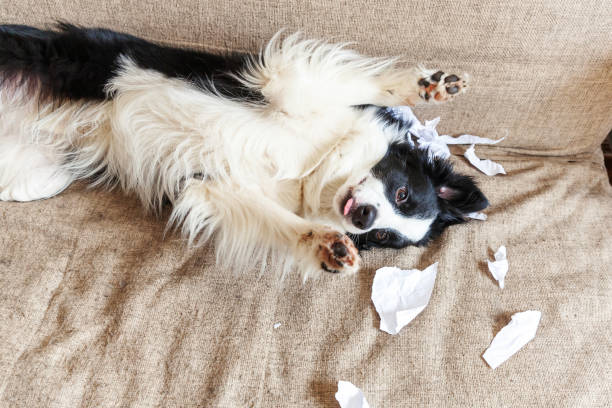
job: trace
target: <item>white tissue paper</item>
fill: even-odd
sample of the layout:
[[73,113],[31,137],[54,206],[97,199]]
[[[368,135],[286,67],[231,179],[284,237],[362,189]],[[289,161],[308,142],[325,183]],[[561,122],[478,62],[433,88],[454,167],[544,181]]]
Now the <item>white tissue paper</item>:
[[534,338],[541,318],[541,312],[530,310],[512,315],[511,322],[499,331],[491,343],[489,347],[482,356],[491,368],[495,369],[524,346],[526,344]]
[[473,213],[469,213],[466,215],[468,218],[480,220],[484,221],[487,220],[487,215],[483,213],[479,212],[471,212]]
[[478,169],[482,172],[489,176],[493,176],[497,174],[506,174],[505,170],[502,165],[499,164],[487,159],[485,160],[481,160],[476,156],[474,148],[474,143],[465,151],[464,155],[469,162]]
[[350,382],[346,381],[338,381],[338,390],[335,396],[336,399],[339,403],[341,408],[369,408],[369,405],[365,398],[362,391]]
[[506,246],[501,246],[494,255],[496,261],[492,262],[487,260],[488,264],[488,268],[492,275],[498,282],[500,288],[504,289],[504,280],[509,268],[509,266],[506,254]]
[[[429,153],[431,157],[439,157],[446,160],[451,154],[447,145],[452,144],[495,144],[505,139],[503,138],[496,140],[470,135],[462,135],[458,137],[452,137],[448,135],[439,136],[436,127],[439,122],[440,118],[436,118],[430,121],[425,121],[425,125],[422,125],[408,106],[398,106],[387,109],[396,118],[409,126],[408,130],[410,134],[416,137],[420,149],[429,149]],[[412,144],[412,139],[408,141]]]
[[500,142],[505,139],[505,137],[495,140],[467,134],[456,137],[452,137],[448,135],[443,135],[439,136],[440,140],[447,144],[457,144],[461,145],[468,144],[496,144]]
[[380,329],[390,334],[396,334],[419,314],[427,305],[432,293],[437,271],[437,262],[422,271],[416,269],[408,270],[402,270],[396,267],[384,267],[376,271],[372,288],[372,300],[381,319]]

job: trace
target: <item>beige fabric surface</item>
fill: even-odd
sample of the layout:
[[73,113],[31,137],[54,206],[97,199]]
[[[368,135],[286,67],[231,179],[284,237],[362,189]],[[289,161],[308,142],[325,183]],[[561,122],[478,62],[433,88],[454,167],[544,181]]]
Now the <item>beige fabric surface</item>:
[[[600,163],[534,158],[510,158],[502,161],[509,175],[488,178],[457,159],[459,169],[476,176],[493,204],[486,222],[474,221],[448,230],[438,242],[427,248],[365,252],[366,269],[356,276],[341,278],[331,275],[303,284],[297,275],[280,282],[273,269],[260,277],[253,271],[230,271],[213,267],[210,248],[187,252],[175,236],[162,241],[163,221],[143,215],[138,202],[119,193],[96,192],[76,185],[54,199],[26,204],[0,203],[0,328],[0,406],[13,407],[179,407],[337,407],[334,398],[337,380],[349,380],[363,389],[372,407],[438,406],[503,407],[543,406],[558,407],[605,407],[611,399],[612,353],[612,260],[610,224],[612,217],[612,192]],[[373,272],[384,264],[423,268],[438,260],[439,272],[428,308],[395,337],[378,330],[379,319],[370,300]],[[535,339],[494,372],[480,357],[496,333],[509,321],[511,314],[529,309],[541,310],[542,320]],[[486,270],[485,260],[502,244],[507,246],[510,269],[502,291]]]
[[[188,251],[176,235],[162,239],[165,220],[145,215],[134,198],[75,185],[54,199],[30,203],[0,203],[0,407],[337,407],[334,397],[338,380],[348,380],[363,389],[372,408],[418,406],[445,407],[605,407],[612,399],[612,236],[612,191],[598,156],[590,156],[611,126],[611,12],[610,1],[472,2],[358,2],[165,2],[3,0],[0,4],[0,21],[44,25],[54,18],[115,28],[156,40],[211,48],[254,49],[281,26],[326,38],[356,41],[359,49],[374,54],[408,54],[414,62],[470,72],[475,79],[469,93],[450,105],[418,109],[421,119],[442,115],[441,131],[508,138],[501,147],[476,149],[503,163],[509,175],[486,177],[455,156],[458,169],[476,177],[492,204],[487,221],[452,227],[431,247],[364,252],[366,268],[354,277],[329,276],[303,284],[297,275],[280,282],[275,264],[260,278],[254,270],[232,271],[214,267],[211,247]],[[375,270],[386,265],[423,268],[438,260],[440,268],[429,307],[395,337],[382,332],[369,295]],[[493,372],[481,358],[482,353],[513,313],[529,309],[542,310],[542,320],[535,339]],[[507,246],[510,269],[502,292],[487,272],[485,260],[502,244]],[[578,153],[582,156],[549,157]]]
[[612,127],[612,4],[609,0],[508,0],[460,0],[451,2],[438,0],[398,1],[260,0],[196,1],[62,0],[1,0],[0,5],[0,21],[45,26],[58,19],[88,26],[102,26],[124,31],[158,41],[196,47],[255,51],[279,29],[300,30],[308,36],[334,41],[353,41],[357,49],[372,55],[403,55],[411,63],[471,74],[473,85],[461,102],[419,110],[424,118],[443,116],[441,131],[456,133],[469,133],[491,137],[509,136],[501,145],[507,149],[532,154],[560,155],[594,151]]

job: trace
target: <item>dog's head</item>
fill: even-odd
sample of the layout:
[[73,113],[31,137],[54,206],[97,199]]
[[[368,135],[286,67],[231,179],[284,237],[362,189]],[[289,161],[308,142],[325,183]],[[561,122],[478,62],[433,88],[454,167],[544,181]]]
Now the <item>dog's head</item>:
[[409,245],[421,245],[441,234],[447,226],[465,221],[468,213],[481,210],[488,206],[488,201],[470,177],[455,173],[449,161],[441,159],[431,159],[426,151],[415,148],[407,142],[397,142],[390,145],[386,155],[366,174],[350,178],[337,192],[334,201],[335,210],[341,218],[342,225],[350,234],[359,248],[382,247],[402,248]]

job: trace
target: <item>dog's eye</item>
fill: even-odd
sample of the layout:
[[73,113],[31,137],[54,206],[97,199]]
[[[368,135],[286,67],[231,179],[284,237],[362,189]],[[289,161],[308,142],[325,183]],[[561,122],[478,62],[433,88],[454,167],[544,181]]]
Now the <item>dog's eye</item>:
[[380,241],[385,241],[388,237],[388,232],[383,230],[378,230],[375,235],[377,240]]
[[405,201],[408,197],[407,189],[404,187],[400,187],[396,192],[396,203],[400,203]]

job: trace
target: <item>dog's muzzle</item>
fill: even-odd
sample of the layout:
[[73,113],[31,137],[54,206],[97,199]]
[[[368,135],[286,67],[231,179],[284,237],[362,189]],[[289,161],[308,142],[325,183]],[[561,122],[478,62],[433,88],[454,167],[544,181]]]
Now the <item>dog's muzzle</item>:
[[351,219],[352,223],[359,229],[366,230],[370,228],[376,219],[377,211],[375,207],[371,205],[363,205],[356,208],[353,212]]

